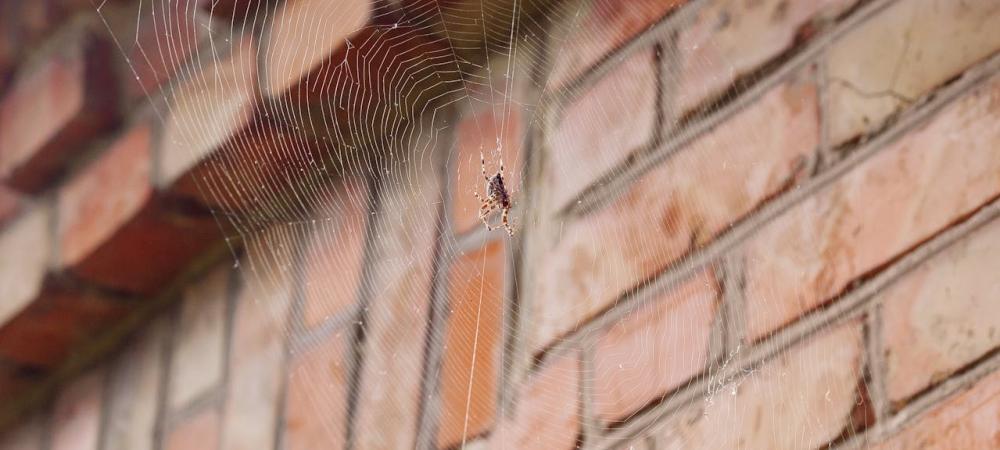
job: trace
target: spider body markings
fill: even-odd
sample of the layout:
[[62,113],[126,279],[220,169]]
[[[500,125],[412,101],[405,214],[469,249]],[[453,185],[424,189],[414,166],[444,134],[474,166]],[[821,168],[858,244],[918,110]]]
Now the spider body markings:
[[497,210],[501,210],[501,225],[507,231],[508,235],[513,236],[513,229],[509,222],[508,216],[512,205],[509,193],[504,182],[503,171],[503,162],[501,161],[499,169],[493,176],[487,175],[485,164],[485,158],[481,152],[481,171],[486,183],[486,198],[484,199],[478,192],[474,192],[475,197],[482,203],[479,212],[479,218],[484,224],[489,232],[497,228],[490,225],[487,219],[490,213]]

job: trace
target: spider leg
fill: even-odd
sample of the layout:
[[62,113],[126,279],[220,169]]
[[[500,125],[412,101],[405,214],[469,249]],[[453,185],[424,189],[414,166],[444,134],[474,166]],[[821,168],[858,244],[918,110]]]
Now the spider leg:
[[513,237],[513,229],[509,222],[508,218],[509,208],[504,208],[502,213],[502,217],[501,219],[502,225],[506,230],[509,236]]
[[485,158],[482,152],[480,152],[481,160],[481,172],[484,178],[487,182],[490,180],[488,176],[487,175],[485,168]]

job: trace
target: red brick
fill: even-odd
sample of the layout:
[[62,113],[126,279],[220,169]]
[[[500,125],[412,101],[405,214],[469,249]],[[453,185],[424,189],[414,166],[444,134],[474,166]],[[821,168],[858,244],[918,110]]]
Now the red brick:
[[513,448],[528,450],[535,449],[558,450],[573,449],[581,430],[579,405],[580,373],[579,353],[575,351],[555,357],[549,361],[527,380],[518,393],[518,402],[512,417],[502,422],[500,428],[490,436],[490,447],[498,449]]
[[166,335],[166,320],[159,319],[144,327],[143,333],[120,354],[114,364],[107,388],[109,395],[105,398],[108,403],[106,423],[104,431],[102,450],[151,450],[156,448],[155,439],[158,425],[157,420],[160,403],[164,356],[163,352]]
[[[354,421],[354,447],[359,448],[408,448],[414,445],[418,414],[433,272],[438,214],[441,188],[436,177],[422,175],[433,173],[430,167],[421,165],[419,159],[413,159],[410,167],[388,175],[391,179],[407,179],[411,183],[389,183],[383,194],[375,232],[377,237],[372,260],[370,286],[375,286],[364,323],[366,337],[363,362],[360,372],[359,400]],[[388,422],[394,425],[392,434],[380,432]]]
[[1000,133],[995,124],[1000,117],[1000,79],[994,79],[972,94],[956,102],[920,128],[911,132],[818,194],[802,203],[769,225],[745,246],[749,337],[759,338],[841,293],[854,280],[879,267],[996,196],[1000,191],[1000,154],[995,151]]
[[207,214],[188,215],[157,196],[151,183],[151,131],[147,125],[137,125],[116,141],[111,148],[74,178],[60,191],[58,200],[60,248],[60,267],[67,268],[79,277],[97,284],[132,293],[151,294],[175,277],[183,267],[210,244],[222,238],[216,222]]
[[887,117],[909,105],[907,99],[914,100],[930,92],[936,87],[962,73],[965,69],[1000,50],[1000,12],[992,0],[957,2],[942,0],[910,0],[892,4],[863,24],[853,29],[831,47],[827,59],[829,86],[828,106],[829,132],[832,144],[837,145],[857,136],[880,128]]
[[319,447],[332,450],[344,448],[346,443],[348,388],[350,381],[350,359],[353,341],[350,329],[340,329],[323,341],[321,345],[295,356],[289,372],[284,420],[284,450],[307,450]]
[[548,156],[551,164],[547,164],[545,189],[549,191],[553,208],[560,208],[576,196],[587,186],[625,160],[626,156],[652,142],[656,121],[656,72],[652,51],[643,51],[627,59],[580,97],[566,107],[550,135]]
[[332,61],[334,55],[343,48],[346,41],[368,23],[372,16],[372,2],[365,0],[351,0],[334,4],[325,0],[290,0],[284,2],[276,11],[262,42],[267,42],[266,51],[261,53],[263,71],[261,75],[263,91],[268,95],[278,95],[298,84],[300,79],[320,69],[325,65],[340,64],[340,60]]
[[105,377],[103,371],[95,371],[81,377],[66,386],[56,399],[51,418],[51,450],[97,450],[101,423],[102,400]]
[[487,176],[493,176],[499,169],[500,161],[504,163],[504,178],[508,191],[512,193],[514,203],[518,200],[521,181],[521,173],[524,137],[523,115],[524,111],[516,105],[487,107],[467,112],[455,127],[457,152],[456,167],[451,174],[452,195],[451,216],[455,231],[464,232],[481,223],[478,216],[481,205],[472,192],[477,192],[485,199],[485,182],[482,175],[481,153],[486,159]]
[[890,400],[897,402],[903,400],[976,360],[1000,344],[1000,303],[991,298],[1000,288],[1000,282],[994,275],[996,257],[1000,254],[1000,221],[995,221],[927,262],[882,294],[883,310],[883,327],[887,376],[887,390]]
[[736,382],[714,388],[701,403],[690,408],[660,431],[662,440],[690,448],[755,448],[780,449],[820,448],[837,437],[848,427],[851,413],[859,399],[857,390],[863,371],[863,348],[861,327],[855,322],[838,327],[781,354],[758,369],[738,375]]
[[91,35],[80,32],[67,37],[60,47],[38,63],[21,71],[0,103],[0,149],[0,177],[8,184],[21,190],[38,191],[59,174],[85,141],[109,126],[114,114],[114,98],[108,62],[109,49],[106,43]]
[[4,323],[20,312],[39,295],[43,280],[50,263],[49,256],[51,250],[50,227],[50,211],[43,207],[37,207],[24,213],[0,230],[0,294],[4,301],[0,303],[0,323]]
[[693,23],[680,33],[678,45],[681,68],[675,109],[682,114],[722,93],[739,77],[752,73],[761,66],[814,34],[819,26],[849,9],[857,0],[790,1],[784,0],[743,1],[735,0],[714,0],[698,12]]
[[873,448],[879,450],[918,449],[927,450],[1000,448],[1000,423],[997,419],[1000,415],[1000,372],[994,372],[955,396],[943,402],[904,427],[901,431]]
[[22,419],[11,429],[6,430],[0,439],[0,449],[5,450],[42,450],[44,423],[40,414],[34,414],[26,419]]
[[294,283],[292,263],[295,247],[302,237],[295,224],[273,228],[248,236],[245,256],[240,263],[244,284],[237,299],[231,348],[228,363],[230,376],[221,426],[221,450],[253,450],[259,448],[261,442],[274,442],[277,424],[281,381],[284,376],[284,351],[288,332],[287,323]]
[[170,384],[167,402],[170,407],[176,409],[182,408],[220,383],[223,378],[226,324],[226,315],[230,280],[234,273],[229,263],[215,269],[204,278],[188,286],[185,290],[175,331],[169,375]]
[[[213,153],[228,145],[239,151],[216,163],[222,170],[253,165],[260,155],[280,150],[268,145],[256,146],[257,141],[266,141],[270,135],[259,131],[238,139],[234,137],[248,131],[253,114],[256,86],[256,48],[251,37],[236,35],[227,54],[206,64],[175,89],[171,98],[170,114],[165,123],[158,155],[158,173],[156,178],[159,184],[169,186],[175,183],[188,184],[180,189],[190,196],[201,197],[200,187],[210,191],[208,195],[218,196],[230,190],[244,187],[243,176],[235,176],[241,184],[231,186],[224,173],[210,170],[194,180],[185,180],[185,175],[203,165]],[[211,176],[219,179],[201,179]],[[260,185],[260,180],[251,180]]]
[[611,51],[625,43],[654,24],[665,15],[685,4],[688,0],[646,0],[626,2],[614,0],[590,0],[581,5],[574,4],[568,13],[561,13],[567,19],[557,28],[567,30],[557,34],[555,48],[552,52],[554,60],[549,82],[554,87],[562,85],[571,78],[580,75]]
[[441,415],[439,419],[438,448],[445,448],[471,437],[484,434],[495,422],[498,379],[500,371],[504,306],[505,245],[503,241],[493,241],[478,250],[461,255],[449,270],[449,316],[444,342],[444,353],[440,378]]
[[[807,81],[794,81],[776,88],[751,107],[701,138],[640,178],[619,198],[607,206],[580,219],[552,225],[552,240],[538,260],[538,281],[534,291],[537,300],[529,305],[537,322],[530,343],[535,350],[609,306],[624,291],[650,278],[690,251],[704,245],[759,205],[796,181],[814,153],[818,142],[817,100],[814,85]],[[780,122],[781,127],[769,126]]]
[[307,246],[304,267],[303,294],[304,298],[303,311],[305,326],[313,327],[332,317],[342,314],[358,301],[361,277],[367,219],[370,215],[367,190],[362,179],[352,177],[336,187],[336,193],[325,195],[330,191],[325,191],[312,215],[316,221],[311,227],[311,244]]
[[[214,0],[148,0],[141,2],[135,2],[120,8],[103,8],[102,13],[121,46],[121,51],[127,60],[125,91],[127,98],[132,101],[146,98],[156,93],[163,84],[191,69],[184,66],[199,52],[198,48],[209,39],[209,30],[199,12],[199,6]],[[230,27],[228,23],[217,27],[218,31],[229,34]],[[205,49],[206,54],[211,50]]]
[[47,281],[46,286],[36,299],[15,316],[5,321],[0,331],[0,356],[26,365],[42,367],[52,367],[70,355],[75,344],[96,336],[110,324],[120,319],[128,310],[126,303],[102,298],[92,294],[77,292]]
[[220,436],[219,438],[220,419],[218,411],[213,408],[204,410],[178,424],[167,434],[163,449],[168,450],[202,450],[207,449],[211,450],[219,448]]
[[676,388],[704,369],[708,361],[709,340],[719,304],[719,287],[712,273],[703,273],[688,281],[619,321],[598,335],[594,352],[594,395],[597,414],[607,425],[623,418]]

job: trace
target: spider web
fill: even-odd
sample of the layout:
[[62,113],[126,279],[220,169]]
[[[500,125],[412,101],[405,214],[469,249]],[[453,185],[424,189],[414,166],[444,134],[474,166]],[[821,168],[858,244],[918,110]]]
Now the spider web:
[[[142,0],[137,12],[106,1],[94,7],[136,77],[149,116],[163,124],[167,137],[160,150],[182,167],[198,166],[195,194],[207,200],[230,244],[253,309],[289,338],[287,345],[265,345],[258,360],[309,358],[339,360],[351,353],[324,342],[358,346],[358,356],[339,370],[348,392],[338,395],[327,377],[292,370],[289,380],[316,387],[308,404],[316,417],[329,417],[323,435],[349,441],[354,448],[405,448],[420,446],[518,448],[516,418],[525,383],[564,383],[543,369],[566,348],[589,353],[613,339],[633,340],[584,376],[596,411],[574,410],[569,415],[582,422],[583,444],[628,448],[720,448],[755,447],[713,431],[764,422],[756,436],[779,437],[788,448],[816,447],[837,438],[817,431],[826,418],[800,414],[798,423],[773,423],[768,415],[830,398],[803,398],[785,405],[754,401],[775,396],[787,381],[839,388],[839,382],[793,358],[754,364],[743,342],[682,318],[678,311],[687,308],[716,331],[726,316],[723,288],[738,286],[729,260],[716,259],[674,283],[643,275],[634,286],[608,282],[635,267],[603,242],[610,235],[623,248],[663,249],[662,240],[690,239],[692,249],[710,238],[711,230],[664,238],[658,216],[642,216],[635,227],[580,228],[572,222],[642,204],[607,185],[648,175],[681,177],[691,191],[716,178],[736,177],[756,160],[739,153],[747,144],[772,138],[751,128],[694,145],[720,149],[710,161],[686,161],[698,169],[689,174],[660,170],[672,156],[665,145],[635,141],[634,126],[616,134],[617,120],[635,107],[634,84],[651,85],[644,101],[652,108],[677,100],[662,133],[689,126],[760,81],[745,74],[747,61],[763,62],[763,56],[729,53],[728,43],[679,39],[634,51],[623,30],[594,27],[588,16],[627,23],[666,14],[657,2],[428,1],[347,3],[294,0],[305,12],[282,13],[283,2],[254,2],[234,14],[205,15],[227,2]],[[584,283],[579,304],[545,305],[544,285],[554,277],[544,252],[571,240],[601,263]],[[486,232],[474,217],[479,205],[466,185],[485,195],[478,153],[484,153],[488,175],[503,161],[512,193],[515,236]],[[601,311],[592,305],[626,290],[638,293],[616,322],[638,325],[639,333],[615,338],[614,331],[552,329],[565,316],[588,319]],[[646,388],[700,362],[708,367],[683,376],[660,393],[678,414],[618,433],[619,423],[658,406],[634,402]],[[594,143],[570,135],[548,136],[536,133],[571,114],[577,121],[611,129]],[[638,72],[615,78],[614,70],[634,70],[644,64],[655,64],[655,76],[679,76],[692,81],[683,92],[661,92]],[[678,286],[705,291],[704,273],[715,273],[724,286],[688,302],[666,295]],[[596,147],[600,164],[551,153],[565,146],[558,140]],[[602,49],[615,48],[604,71],[575,66]],[[677,208],[716,209],[712,196],[679,196]],[[659,62],[682,51],[694,55],[683,68],[666,67]],[[708,29],[734,18],[693,1],[706,11]],[[580,106],[579,93],[591,87],[603,91],[602,101]],[[599,371],[627,372],[624,383],[601,384]],[[825,340],[806,350],[805,360],[830,356]],[[538,417],[562,417],[571,405],[551,404]],[[567,184],[573,195],[552,194],[547,175]],[[449,341],[457,325],[473,331],[469,341]],[[614,155],[622,142],[635,147],[632,161]],[[355,20],[365,23],[359,31],[337,36]],[[305,281],[288,290],[280,288],[305,271]],[[449,299],[465,288],[474,304]],[[600,413],[629,411],[605,424]],[[201,164],[205,147],[221,149]],[[480,389],[495,390],[495,398],[484,402]],[[345,42],[333,56],[326,55],[334,42]],[[502,280],[483,275],[499,267]],[[250,365],[243,370],[267,372],[271,368]],[[229,437],[230,445],[256,437]],[[582,184],[600,179],[596,191]],[[292,446],[288,433],[275,439]],[[583,72],[582,82],[564,83]],[[236,129],[235,139],[219,134]],[[350,420],[335,405],[346,405]]]

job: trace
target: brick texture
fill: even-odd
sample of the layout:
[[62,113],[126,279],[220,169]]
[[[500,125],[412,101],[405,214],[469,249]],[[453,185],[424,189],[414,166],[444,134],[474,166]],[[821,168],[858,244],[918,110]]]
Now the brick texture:
[[595,409],[605,425],[621,419],[682,384],[705,368],[709,357],[709,340],[719,301],[719,286],[710,272],[695,277],[610,326],[597,336],[594,351],[594,375]]
[[958,369],[979,358],[1000,344],[1000,306],[991,297],[1000,290],[1000,280],[993,276],[991,268],[1000,251],[1000,221],[995,221],[983,229],[928,261],[882,295],[883,309],[883,338],[886,363],[888,396],[893,401],[901,401],[918,392],[930,384],[940,381]]
[[163,372],[162,368],[166,328],[166,321],[160,320],[153,323],[141,337],[122,353],[110,375],[108,386],[107,424],[104,431],[102,448],[109,450],[152,450],[158,448],[155,443],[160,394]]
[[148,124],[139,124],[117,139],[102,157],[90,165],[60,190],[58,201],[58,232],[60,240],[59,266],[67,268],[81,278],[94,283],[129,293],[150,294],[163,287],[192,259],[221,237],[218,226],[209,215],[186,215],[184,210],[171,210],[163,199],[154,192],[151,177],[151,131]]
[[748,2],[735,0],[713,0],[699,12],[691,25],[680,32],[677,44],[681,65],[674,109],[682,115],[703,102],[713,100],[725,91],[727,87],[742,76],[754,73],[762,65],[808,39],[825,23],[851,7],[857,0],[790,1],[784,0],[769,0]]
[[687,2],[687,0],[645,0],[626,3],[612,0],[593,0],[580,3],[571,3],[560,17],[564,17],[565,21],[556,30],[553,38],[555,47],[553,67],[548,81],[553,87],[562,85],[574,77],[583,73],[609,52],[623,44],[658,21],[662,17]]
[[106,42],[82,30],[65,38],[66,46],[53,51],[34,66],[21,71],[9,90],[0,101],[0,149],[0,178],[7,184],[22,190],[36,192],[56,177],[72,158],[79,155],[80,148],[77,144],[88,139],[109,126],[114,116],[114,99],[111,74],[108,68],[108,55],[110,51]]
[[176,425],[166,436],[163,448],[167,450],[213,450],[219,448],[219,435],[220,421],[219,412],[214,409],[206,409]]
[[780,449],[818,448],[837,438],[849,425],[850,414],[858,400],[857,387],[862,374],[862,339],[860,327],[854,322],[829,331],[785,353],[751,373],[738,375],[736,383],[719,386],[705,397],[704,402],[679,418],[678,422],[664,427],[660,432],[664,448],[757,448]]
[[[353,424],[355,429],[368,431],[356,434],[355,448],[401,448],[413,446],[417,423],[427,319],[429,313],[433,262],[438,218],[435,202],[440,201],[440,183],[432,177],[418,177],[413,174],[434,172],[414,161],[399,175],[414,180],[414,184],[398,183],[387,186],[381,202],[381,216],[376,225],[378,238],[373,260],[371,286],[375,287],[364,324],[366,340],[362,365],[357,409]],[[394,424],[394,433],[372,432],[389,423]]]
[[5,299],[0,305],[0,320],[6,322],[36,298],[40,291],[42,282],[50,262],[49,257],[51,246],[49,232],[49,211],[44,208],[36,208],[23,214],[0,231],[0,255],[18,255],[17,258],[0,258],[0,298]]
[[943,402],[904,427],[903,430],[873,448],[879,450],[904,449],[915,449],[938,450],[963,448],[967,449],[980,448],[984,449],[1000,447],[1000,422],[996,421],[1000,413],[1000,373],[994,372],[959,394]]
[[575,448],[576,440],[581,428],[579,413],[580,362],[579,352],[573,351],[553,358],[549,361],[525,382],[518,394],[520,401],[512,416],[502,422],[498,430],[492,433],[490,439],[490,448],[500,449],[513,448],[529,450],[540,449],[562,450]]
[[303,280],[303,321],[306,327],[314,327],[329,319],[346,313],[359,299],[364,250],[364,242],[370,207],[364,180],[353,177],[333,187],[334,191],[322,197],[311,214],[316,221],[311,227],[310,244],[306,251]]
[[239,266],[245,268],[244,284],[237,299],[231,348],[228,362],[230,377],[224,410],[227,414],[222,418],[220,449],[225,450],[251,450],[259,448],[262,442],[274,442],[277,430],[280,387],[284,372],[284,354],[288,315],[291,304],[295,242],[301,236],[293,226],[279,226],[249,237],[246,254]]
[[651,142],[656,128],[656,72],[652,49],[633,55],[586,92],[565,107],[549,137],[547,157],[550,161],[545,188],[551,196],[552,207],[561,208],[583,190],[587,185],[614,168],[630,154]]
[[[981,89],[954,104],[921,128],[905,136],[816,196],[810,198],[768,226],[746,245],[748,333],[752,338],[758,338],[823,303],[844,290],[851,281],[873,270],[996,196],[1000,191],[1000,157],[994,150],[999,133],[995,125],[999,112],[1000,80],[994,79]],[[961,147],[962,152],[949,151]]]
[[828,129],[833,144],[839,144],[857,136],[880,128],[885,120],[934,88],[959,74],[971,65],[1000,49],[1000,11],[991,0],[978,0],[958,3],[945,0],[908,0],[895,3],[841,39],[830,49],[827,64],[830,84]]
[[333,450],[346,447],[348,389],[350,385],[351,351],[353,333],[348,327],[336,331],[321,342],[319,346],[293,356],[294,360],[289,370],[284,419],[284,450],[310,450],[318,445]]
[[261,53],[261,61],[264,68],[262,88],[267,95],[278,95],[295,86],[302,79],[321,67],[328,61],[332,64],[340,64],[331,58],[344,44],[347,38],[359,31],[371,18],[373,5],[369,1],[355,0],[335,4],[322,0],[293,0],[284,2],[277,10],[263,40],[266,44],[266,51]]
[[[439,420],[438,445],[443,448],[461,442],[463,437],[472,437],[487,431],[495,420],[498,377],[502,367],[500,357],[504,309],[505,246],[502,241],[493,241],[481,248],[461,256],[449,270],[449,317],[443,346],[444,352],[440,382],[441,416]],[[475,372],[471,372],[475,360]]]
[[[816,90],[810,81],[788,83],[775,89],[757,104],[693,143],[642,177],[625,192],[620,200],[575,222],[562,223],[554,243],[547,243],[538,265],[539,279],[532,308],[538,322],[534,327],[535,338],[530,340],[536,349],[611,304],[621,293],[655,274],[687,252],[703,245],[761,203],[794,182],[814,153],[818,138]],[[781,128],[766,126],[776,120],[787,125]],[[716,181],[706,185],[706,178]]]
[[226,332],[226,317],[229,288],[234,271],[229,267],[219,267],[186,289],[177,321],[170,365],[168,403],[173,408],[180,408],[194,400],[219,384],[222,380],[225,362],[224,356]]
[[97,370],[79,378],[67,387],[55,401],[52,412],[51,425],[53,432],[51,436],[50,446],[51,450],[98,450],[101,414],[105,376],[103,371]]

